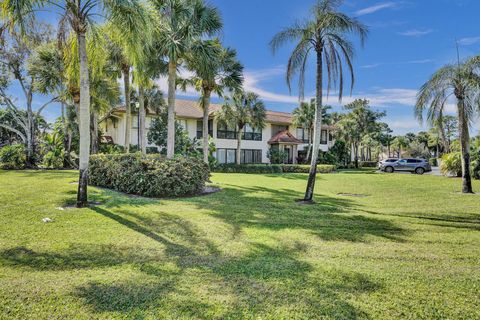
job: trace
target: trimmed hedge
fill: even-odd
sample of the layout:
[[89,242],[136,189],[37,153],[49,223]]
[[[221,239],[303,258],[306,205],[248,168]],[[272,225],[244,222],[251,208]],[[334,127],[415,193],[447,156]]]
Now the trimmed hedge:
[[167,159],[160,155],[144,155],[138,153],[134,154],[101,154],[90,156],[89,181],[91,185],[110,188],[119,191],[127,193],[151,197],[166,197],[192,195],[201,192],[210,176],[208,165],[204,163],[201,159],[182,157],[177,157],[173,159]]
[[362,161],[358,163],[361,168],[374,168],[378,167],[378,162],[376,161]]
[[[213,170],[214,172],[227,173],[239,173],[258,174],[281,173],[309,173],[310,165],[298,165],[276,164],[268,165],[270,164],[243,164],[239,165],[235,164],[218,164]],[[317,173],[333,173],[337,168],[333,165],[317,165]]]

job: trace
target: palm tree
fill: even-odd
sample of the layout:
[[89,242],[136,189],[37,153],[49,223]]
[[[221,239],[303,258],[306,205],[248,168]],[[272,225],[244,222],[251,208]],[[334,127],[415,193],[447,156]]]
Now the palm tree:
[[438,70],[421,88],[418,94],[415,112],[416,117],[421,121],[423,120],[423,115],[426,109],[428,121],[433,122],[443,115],[449,97],[454,97],[456,101],[461,150],[462,160],[462,193],[473,193],[470,169],[470,142],[469,127],[474,118],[476,112],[480,101],[480,96],[478,93],[480,89],[480,76],[478,72],[480,65],[480,57],[476,57],[451,65],[447,65]]
[[204,37],[213,35],[222,28],[221,18],[217,9],[205,4],[203,0],[152,0],[154,6],[160,15],[159,33],[155,37],[161,45],[160,54],[168,58],[168,96],[167,157],[170,158],[174,156],[175,137],[175,95],[177,70],[181,62],[191,50],[193,45],[199,40]]
[[265,125],[266,113],[264,103],[260,100],[257,94],[250,92],[238,92],[229,99],[224,104],[218,115],[219,121],[237,127],[237,139],[236,162],[237,164],[241,164],[241,142],[244,128],[247,124],[256,129],[263,129]]
[[406,149],[409,145],[409,143],[408,139],[404,136],[398,136],[394,138],[391,145],[393,148],[398,150],[398,158],[401,158],[402,156],[402,151]]
[[315,99],[311,99],[310,103],[305,102],[301,102],[299,107],[295,108],[293,112],[293,121],[294,125],[298,127],[302,127],[303,129],[307,130],[308,134],[308,146],[306,160],[307,162],[310,157],[311,149],[312,145],[313,131],[315,120],[315,108],[316,104]]
[[203,110],[203,155],[205,163],[209,163],[209,137],[208,130],[209,110],[211,95],[213,92],[222,98],[225,90],[232,91],[239,91],[243,82],[243,67],[237,59],[235,50],[228,48],[223,48],[219,39],[203,41],[194,47],[194,49],[187,57],[187,68],[195,73],[190,79],[179,79],[180,87],[185,91],[188,85],[193,86],[201,93],[201,106]]
[[31,0],[23,0],[20,6],[18,2],[12,1],[3,2],[1,10],[3,18],[8,21],[10,25],[17,25],[25,32],[27,22],[32,19],[37,10],[45,8],[55,10],[61,17],[59,30],[65,30],[67,23],[76,35],[78,48],[79,70],[79,90],[80,94],[79,111],[80,148],[79,163],[79,180],[77,198],[77,208],[88,206],[87,195],[88,172],[90,145],[90,104],[89,75],[86,38],[87,32],[92,31],[93,24],[100,11],[104,14],[104,18],[121,30],[126,37],[146,28],[146,9],[136,0],[124,1],[120,0],[98,1],[65,0],[55,2],[53,7],[49,1]]
[[313,146],[311,165],[304,201],[309,202],[313,201],[313,196],[316,174],[322,122],[323,82],[324,65],[327,69],[327,94],[338,82],[338,99],[342,99],[344,86],[344,62],[351,76],[351,90],[353,90],[354,80],[352,61],[354,53],[353,44],[346,38],[350,34],[359,35],[362,45],[368,33],[367,28],[357,20],[337,11],[341,1],[335,0],[319,0],[312,10],[312,15],[311,19],[296,24],[280,32],[271,40],[270,45],[274,53],[283,44],[292,41],[296,43],[295,47],[288,61],[286,76],[287,83],[290,90],[292,77],[299,73],[299,99],[303,99],[304,95],[305,73],[309,54],[314,51],[316,55],[316,107]]

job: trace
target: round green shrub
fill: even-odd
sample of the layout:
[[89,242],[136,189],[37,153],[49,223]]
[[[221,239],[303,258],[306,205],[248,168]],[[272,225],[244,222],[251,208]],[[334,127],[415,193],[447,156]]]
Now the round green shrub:
[[24,169],[26,166],[26,158],[25,149],[24,145],[20,144],[15,144],[11,145],[7,145],[0,149],[0,169]]
[[166,197],[192,195],[196,194],[202,191],[210,176],[208,165],[204,163],[201,159],[186,157],[176,157],[173,159],[167,159],[163,156],[159,155],[144,155],[138,153],[134,154],[103,154],[93,155],[90,157],[89,182],[91,185],[110,188],[122,192],[150,197]]

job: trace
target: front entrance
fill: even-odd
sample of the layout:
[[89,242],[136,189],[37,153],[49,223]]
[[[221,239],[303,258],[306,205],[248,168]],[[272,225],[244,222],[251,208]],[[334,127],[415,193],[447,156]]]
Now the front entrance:
[[291,146],[285,146],[284,148],[284,152],[287,154],[286,159],[286,164],[293,164],[293,147]]

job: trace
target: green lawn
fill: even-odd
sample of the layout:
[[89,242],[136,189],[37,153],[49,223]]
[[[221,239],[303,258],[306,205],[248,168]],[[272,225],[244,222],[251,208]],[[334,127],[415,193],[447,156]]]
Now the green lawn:
[[[296,204],[293,200],[301,198],[307,177],[301,174],[272,175],[213,174],[212,182],[224,191],[209,196],[166,200],[148,200],[90,187],[90,197],[102,204],[90,209],[57,209],[75,201],[77,173],[70,171],[24,172],[0,172],[0,319],[92,319],[96,318],[179,319],[254,319],[375,318],[379,319],[420,318],[480,319],[480,195],[459,195],[460,179],[402,174],[377,174],[367,171],[319,175],[316,188],[317,204],[310,206]],[[54,223],[42,223],[44,216],[54,219]],[[339,193],[367,195],[363,197],[346,196]],[[480,193],[480,182],[473,185]]]

